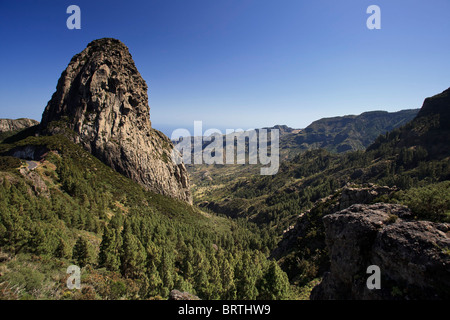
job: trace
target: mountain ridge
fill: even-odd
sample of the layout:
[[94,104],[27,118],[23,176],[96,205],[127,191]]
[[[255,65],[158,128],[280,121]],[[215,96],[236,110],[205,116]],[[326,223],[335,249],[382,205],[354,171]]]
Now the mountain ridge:
[[3,118],[1,119],[0,120],[0,133],[11,131],[16,131],[24,129],[39,124],[39,121],[32,119],[27,118],[9,119]]
[[385,148],[389,148],[395,150],[402,148],[414,148],[419,146],[426,150],[428,158],[444,158],[450,155],[450,147],[448,142],[450,138],[450,88],[440,93],[425,99],[422,107],[416,117],[410,122],[404,126],[396,129],[386,134],[379,137],[368,149],[373,150]]
[[[292,128],[286,125],[278,125],[254,129],[257,132],[262,129],[269,130],[278,129],[280,138],[279,142],[281,159],[286,160],[292,159],[295,155],[308,150],[323,148],[329,151],[340,153],[359,150],[363,150],[371,145],[380,134],[384,134],[403,125],[412,120],[416,116],[420,109],[407,109],[394,112],[383,111],[377,110],[364,112],[358,115],[348,115],[322,118],[314,121],[305,128],[301,129],[297,128]],[[192,147],[195,141],[199,141],[202,137],[196,137],[190,136]],[[202,141],[202,148],[205,148],[213,142],[208,141]],[[180,140],[171,141],[176,145]],[[221,136],[225,140],[226,134]]]
[[405,124],[414,118],[419,109],[406,109],[395,112],[380,111],[378,110],[364,112],[358,115],[350,115],[324,118],[314,121],[297,135],[293,135],[285,139],[286,143],[296,144],[302,150],[307,150],[315,148],[324,148],[338,153],[359,150],[363,150],[371,144],[378,136]]

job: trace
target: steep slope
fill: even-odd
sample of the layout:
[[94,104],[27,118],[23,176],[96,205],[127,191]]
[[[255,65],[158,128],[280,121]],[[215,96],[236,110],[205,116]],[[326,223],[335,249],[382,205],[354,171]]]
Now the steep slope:
[[73,57],[68,66],[59,79],[56,90],[44,111],[41,123],[41,133],[46,134],[65,133],[68,138],[82,146],[112,168],[153,191],[178,199],[191,202],[188,174],[183,164],[175,165],[171,160],[172,142],[160,132],[151,128],[147,91],[147,85],[140,75],[126,46],[118,40],[106,38],[90,42],[86,49]]
[[368,149],[371,150],[382,150],[389,149],[395,152],[402,148],[408,148],[415,149],[422,146],[427,152],[428,159],[440,159],[450,156],[450,88],[441,93],[425,99],[422,107],[414,120],[406,125],[378,138]]

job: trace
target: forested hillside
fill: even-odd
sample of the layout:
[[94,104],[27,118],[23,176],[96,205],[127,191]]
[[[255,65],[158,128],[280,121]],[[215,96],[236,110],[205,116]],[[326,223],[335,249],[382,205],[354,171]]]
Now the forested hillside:
[[[165,299],[172,289],[185,290],[204,299],[281,299],[291,297],[292,292],[285,273],[272,261],[266,259],[275,244],[268,231],[262,231],[251,223],[230,220],[205,213],[186,203],[147,191],[141,186],[116,172],[85,151],[62,136],[25,137],[17,136],[0,145],[0,276],[0,299]],[[73,264],[82,267],[82,291],[66,288],[67,267]],[[11,155],[23,155],[21,159]]]

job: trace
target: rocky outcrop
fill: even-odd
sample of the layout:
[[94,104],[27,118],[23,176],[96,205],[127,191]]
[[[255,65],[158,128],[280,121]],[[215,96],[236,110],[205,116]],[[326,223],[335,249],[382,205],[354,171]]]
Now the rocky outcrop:
[[418,119],[430,116],[434,117],[434,116],[438,115],[439,121],[439,128],[442,130],[450,130],[450,87],[441,93],[431,97],[425,99],[423,105],[418,114],[416,119]]
[[170,292],[168,300],[200,300],[200,298],[190,293],[186,292],[182,292],[178,290],[175,289]]
[[17,131],[25,129],[39,124],[39,122],[35,120],[31,119],[23,118],[19,118],[21,119],[0,119],[0,133],[11,131]]
[[33,192],[35,195],[50,198],[50,193],[46,183],[45,182],[40,174],[35,172],[36,171],[31,170],[26,167],[20,167],[19,170],[20,174],[24,177],[27,182],[29,182],[30,189],[29,193]]
[[339,201],[339,205],[334,208],[336,211],[337,207],[341,210],[349,207],[354,204],[365,204],[370,203],[377,198],[383,195],[387,195],[398,190],[397,189],[385,186],[378,186],[373,184],[369,184],[365,187],[357,186],[353,187],[351,186],[347,186],[342,189],[341,195]]
[[93,41],[80,53],[74,56],[58,81],[57,87],[42,116],[41,129],[43,134],[65,133],[65,126],[76,134],[65,134],[75,142],[80,144],[87,150],[106,164],[152,191],[192,203],[188,174],[183,164],[177,165],[171,161],[172,143],[166,136],[151,127],[146,83],[140,75],[126,46],[118,40],[106,38]]
[[[371,205],[357,204],[336,213],[324,216],[323,220],[327,245],[331,263],[330,272],[326,273],[321,283],[313,289],[310,299],[450,299],[450,224],[410,220],[411,214],[409,208],[399,205],[379,203]],[[381,289],[369,289],[366,283],[369,276],[366,269],[373,264],[380,268],[381,282]]]

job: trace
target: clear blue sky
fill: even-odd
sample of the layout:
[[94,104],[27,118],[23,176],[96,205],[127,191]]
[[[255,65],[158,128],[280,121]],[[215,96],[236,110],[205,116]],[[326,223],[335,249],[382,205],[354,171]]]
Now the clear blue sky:
[[[40,120],[42,112],[55,89],[57,81],[73,55],[83,50],[90,41],[104,37],[118,38],[129,47],[138,69],[149,86],[150,117],[154,127],[168,133],[170,128],[183,127],[191,129],[195,120],[202,120],[205,128],[251,128],[285,124],[299,129],[322,117],[360,113],[371,110],[393,111],[420,107],[425,97],[438,93],[450,87],[450,0],[307,0],[182,0],[116,1],[19,1],[1,0],[0,5],[0,31],[1,39],[0,62],[0,118],[28,117]],[[68,30],[66,9],[71,3],[81,7],[81,30]],[[373,3],[381,8],[381,30],[368,30],[366,8]]]

